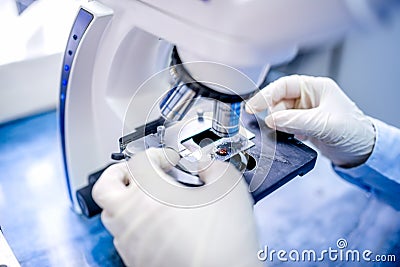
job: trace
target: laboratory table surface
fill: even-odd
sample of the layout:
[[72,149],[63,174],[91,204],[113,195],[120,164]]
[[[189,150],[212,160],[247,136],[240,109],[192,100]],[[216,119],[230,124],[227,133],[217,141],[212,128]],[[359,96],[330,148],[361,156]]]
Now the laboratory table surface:
[[56,112],[52,111],[46,113],[9,123],[0,126],[0,223],[3,233],[21,266],[43,267],[50,266],[124,266],[113,245],[111,235],[106,231],[101,222],[99,216],[89,219],[77,214],[72,211],[67,193],[66,186],[62,164],[61,153],[58,136]]
[[[58,136],[56,112],[53,111],[0,125],[0,223],[4,235],[22,266],[124,266],[112,243],[112,238],[102,225],[99,216],[89,219],[73,212],[68,199],[63,170]],[[268,250],[315,250],[317,253],[330,247],[338,250],[338,240],[345,240],[347,249],[370,250],[376,255],[395,255],[396,262],[354,262],[326,259],[321,262],[297,261],[285,262],[268,258],[265,263],[271,266],[400,266],[400,213],[389,206],[376,200],[373,196],[342,180],[333,172],[329,160],[319,155],[316,166],[312,171],[303,177],[295,179],[258,203],[255,207],[255,217],[258,224],[260,247],[268,246]]]

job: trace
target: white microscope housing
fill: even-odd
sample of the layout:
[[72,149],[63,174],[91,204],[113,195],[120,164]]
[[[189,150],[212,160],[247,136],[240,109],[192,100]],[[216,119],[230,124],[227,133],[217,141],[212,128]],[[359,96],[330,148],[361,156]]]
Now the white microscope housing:
[[[170,76],[160,80],[157,88],[145,92],[137,90],[143,83],[155,74],[170,66],[171,57],[179,58],[182,63],[199,62],[211,62],[210,67],[200,68],[198,64],[185,64],[184,70],[192,79],[201,83],[205,81],[215,96],[248,97],[253,93],[264,79],[271,65],[288,61],[295,56],[299,48],[311,47],[336,40],[353,27],[375,19],[375,14],[368,1],[344,0],[331,0],[327,1],[311,0],[293,1],[283,0],[127,0],[104,0],[85,3],[78,12],[65,52],[60,94],[60,131],[64,163],[69,193],[74,208],[79,212],[75,192],[86,184],[88,175],[106,166],[111,162],[110,154],[118,148],[117,139],[123,135],[123,128],[134,129],[149,120],[147,112],[161,96],[171,89]],[[240,100],[222,101],[216,97],[213,128],[221,137],[237,133],[237,123],[226,119],[225,113],[240,112]],[[168,119],[177,120],[190,105],[180,105],[178,110],[170,111],[177,105],[161,105],[161,113]],[[129,121],[125,121],[127,108],[133,95],[143,101]],[[226,69],[237,69],[256,85],[251,86],[234,76]],[[199,92],[189,92],[189,100],[198,97]]]

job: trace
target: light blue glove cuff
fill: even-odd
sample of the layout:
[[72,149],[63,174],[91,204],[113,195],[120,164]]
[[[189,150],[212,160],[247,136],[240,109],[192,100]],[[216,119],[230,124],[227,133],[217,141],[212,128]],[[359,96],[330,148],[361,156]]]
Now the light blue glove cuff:
[[370,118],[370,119],[374,125],[376,133],[375,145],[371,154],[367,161],[363,164],[352,168],[342,168],[332,164],[334,171],[344,179],[368,191],[373,193],[380,199],[391,205],[398,210],[400,210],[400,130],[394,127],[388,125],[378,120]]

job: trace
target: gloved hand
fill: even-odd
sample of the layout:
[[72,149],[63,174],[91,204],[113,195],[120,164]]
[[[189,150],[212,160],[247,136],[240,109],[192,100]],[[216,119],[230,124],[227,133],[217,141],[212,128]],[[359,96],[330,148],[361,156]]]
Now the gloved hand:
[[372,123],[354,103],[350,100],[331,78],[293,75],[281,78],[270,84],[246,103],[246,112],[255,113],[270,108],[270,113],[265,120],[266,124],[270,127],[302,137],[309,137],[316,147],[336,165],[343,167],[353,167],[362,164],[367,160],[373,149],[375,141],[375,130]]
[[103,210],[101,218],[104,225],[114,237],[114,245],[127,266],[148,267],[156,267],[169,266],[179,267],[238,266],[245,267],[262,265],[257,258],[258,245],[255,225],[253,217],[253,201],[243,180],[240,173],[231,165],[223,162],[215,162],[209,167],[200,173],[200,178],[208,184],[220,179],[230,180],[235,179],[239,182],[230,192],[220,199],[207,205],[199,207],[184,208],[172,206],[161,199],[157,200],[152,197],[149,191],[144,192],[139,187],[136,178],[145,178],[141,181],[158,181],[162,179],[176,186],[176,190],[173,194],[176,199],[186,197],[185,193],[190,189],[194,199],[201,194],[207,194],[208,186],[189,188],[176,183],[166,172],[179,161],[179,155],[171,149],[156,149],[152,148],[138,154],[125,163],[116,164],[108,168],[102,175],[95,185],[92,194],[94,199]]

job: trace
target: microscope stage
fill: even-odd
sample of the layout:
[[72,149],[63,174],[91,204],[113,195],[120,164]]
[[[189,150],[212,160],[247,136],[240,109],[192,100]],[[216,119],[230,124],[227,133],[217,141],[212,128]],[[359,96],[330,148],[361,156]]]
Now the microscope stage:
[[[204,184],[197,176],[198,161],[205,158],[229,161],[242,172],[256,203],[298,175],[302,176],[311,170],[315,165],[317,154],[314,150],[299,141],[289,134],[275,131],[266,126],[262,118],[242,112],[240,132],[234,141],[228,138],[221,138],[212,132],[210,117],[205,115],[201,120],[194,118],[171,125],[166,125],[163,144],[160,144],[157,132],[157,127],[164,122],[161,118],[158,123],[150,122],[135,134],[135,140],[131,140],[132,134],[121,138],[120,142],[121,146],[134,153],[152,147],[170,147],[179,152],[182,158],[175,169],[169,173],[178,181],[188,186],[200,186]],[[147,135],[140,137],[140,132]],[[130,138],[128,146],[125,142]]]
[[242,125],[256,135],[252,140],[255,145],[246,152],[256,160],[248,163],[248,169],[244,173],[244,177],[247,183],[254,199],[257,202],[276,190],[297,176],[302,176],[314,168],[317,157],[317,152],[311,148],[296,139],[291,134],[275,131],[266,126],[263,119],[257,118],[256,116],[245,113],[242,113]]

